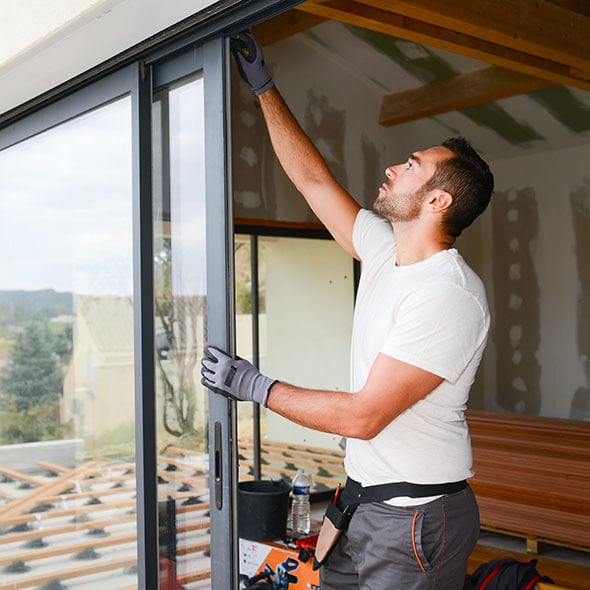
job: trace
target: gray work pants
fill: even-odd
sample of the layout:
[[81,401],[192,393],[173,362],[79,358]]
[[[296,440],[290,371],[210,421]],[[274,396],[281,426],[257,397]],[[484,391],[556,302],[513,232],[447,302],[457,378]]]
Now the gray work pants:
[[462,590],[465,579],[467,560],[477,541],[479,534],[479,512],[472,490],[468,487],[461,491],[419,506],[397,507],[382,503],[360,504],[350,522],[348,529],[342,536],[320,571],[322,590]]

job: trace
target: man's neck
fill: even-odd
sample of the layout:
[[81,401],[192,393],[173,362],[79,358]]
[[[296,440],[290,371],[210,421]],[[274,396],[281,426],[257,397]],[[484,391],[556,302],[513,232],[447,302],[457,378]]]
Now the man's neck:
[[397,251],[396,266],[404,266],[414,264],[420,262],[429,258],[440,251],[449,249],[453,246],[441,236],[440,232],[427,231],[422,227],[411,222],[407,223],[403,222],[399,223],[392,223],[394,230]]

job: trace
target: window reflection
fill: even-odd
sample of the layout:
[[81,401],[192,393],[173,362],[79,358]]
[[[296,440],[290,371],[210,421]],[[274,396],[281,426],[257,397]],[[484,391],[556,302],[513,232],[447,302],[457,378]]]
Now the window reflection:
[[210,588],[208,465],[208,417],[207,394],[200,384],[200,360],[206,340],[205,187],[204,154],[203,81],[200,77],[186,80],[157,92],[153,102],[154,204],[154,256],[156,355],[156,386],[158,409],[158,438],[160,546],[160,588],[174,590],[190,582],[192,588]]
[[[253,321],[257,324],[260,367],[265,374],[305,387],[347,391],[349,387],[349,350],[353,303],[353,267],[351,259],[331,240],[277,237],[258,237],[256,251],[252,252],[250,237],[236,235],[236,295],[238,350],[240,356],[252,359],[253,341]],[[261,478],[266,479],[283,479],[290,482],[299,467],[312,476],[312,492],[325,491],[344,481],[343,456],[340,437],[314,431],[297,425],[272,412],[261,409],[260,424],[261,452]],[[239,416],[240,478],[246,479],[254,477],[255,457],[250,408],[245,404],[238,407]],[[249,303],[252,289],[258,289],[259,302],[258,317],[254,317]],[[252,255],[258,260],[258,284],[251,281],[250,268]]]
[[0,152],[0,239],[3,263],[0,291],[0,578],[10,587],[61,587],[71,583],[81,587],[123,588],[137,583],[136,559],[134,409],[131,134],[130,100],[127,96]]

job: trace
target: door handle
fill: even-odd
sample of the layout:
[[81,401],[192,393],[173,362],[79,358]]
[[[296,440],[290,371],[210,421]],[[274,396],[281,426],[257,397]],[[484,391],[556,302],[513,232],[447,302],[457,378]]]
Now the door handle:
[[215,422],[214,427],[214,499],[217,510],[222,510],[222,485],[223,481],[222,470],[222,430],[220,422]]

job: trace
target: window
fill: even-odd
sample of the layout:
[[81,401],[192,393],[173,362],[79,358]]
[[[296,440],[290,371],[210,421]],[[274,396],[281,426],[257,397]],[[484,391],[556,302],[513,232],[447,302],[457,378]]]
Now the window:
[[[354,295],[354,271],[352,259],[332,240],[303,237],[255,236],[237,235],[236,240],[236,280],[238,355],[254,360],[265,374],[303,387],[349,391],[349,355]],[[317,432],[297,425],[272,412],[261,409],[259,420],[253,422],[250,407],[243,405],[239,406],[240,461],[241,478],[256,477],[291,480],[299,467],[312,476],[312,493],[328,491],[344,480],[342,437]],[[257,454],[258,439],[261,453],[260,460]],[[253,259],[256,271],[251,273]],[[257,305],[252,305],[252,292]]]
[[133,290],[131,100],[128,95],[101,106],[0,152],[0,207],[3,272],[0,281],[0,318],[2,365],[0,383],[0,511],[0,564],[3,581],[23,587],[39,586],[50,580],[79,579],[81,583],[115,587],[137,584],[136,496]]

